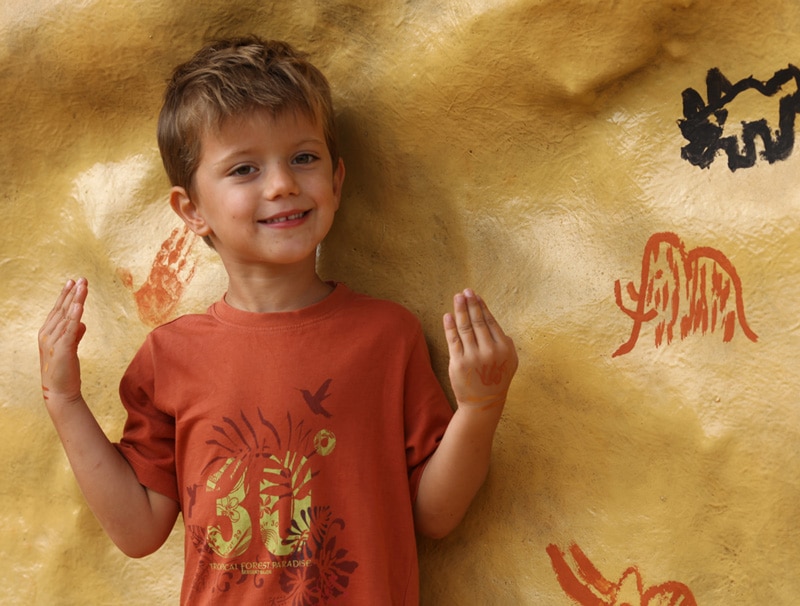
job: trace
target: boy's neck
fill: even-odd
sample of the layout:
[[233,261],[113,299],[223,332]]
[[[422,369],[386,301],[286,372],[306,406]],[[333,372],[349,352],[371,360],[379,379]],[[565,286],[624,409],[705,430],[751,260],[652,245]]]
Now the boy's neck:
[[322,300],[332,292],[333,288],[329,283],[325,282],[315,273],[304,276],[251,276],[246,278],[236,279],[230,278],[228,290],[225,296],[225,301],[232,307],[245,311],[257,313],[270,313],[292,311],[304,308],[314,304]]

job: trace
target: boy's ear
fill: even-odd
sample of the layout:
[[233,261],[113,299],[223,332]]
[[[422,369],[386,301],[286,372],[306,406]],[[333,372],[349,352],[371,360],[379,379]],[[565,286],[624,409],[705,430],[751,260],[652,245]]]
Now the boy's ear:
[[345,167],[343,159],[339,158],[337,166],[333,176],[333,189],[336,200],[337,211],[340,203],[345,173]]
[[170,191],[170,204],[175,213],[180,217],[191,231],[200,236],[208,236],[212,231],[199,211],[195,203],[191,198],[185,188],[178,186],[173,186]]

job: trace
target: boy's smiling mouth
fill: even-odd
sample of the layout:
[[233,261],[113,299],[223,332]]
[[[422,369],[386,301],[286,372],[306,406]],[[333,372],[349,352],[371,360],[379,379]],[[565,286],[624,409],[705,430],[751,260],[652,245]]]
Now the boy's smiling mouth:
[[259,223],[270,225],[284,223],[290,221],[297,220],[301,219],[307,215],[310,211],[302,211],[294,213],[270,218],[261,220],[260,219]]

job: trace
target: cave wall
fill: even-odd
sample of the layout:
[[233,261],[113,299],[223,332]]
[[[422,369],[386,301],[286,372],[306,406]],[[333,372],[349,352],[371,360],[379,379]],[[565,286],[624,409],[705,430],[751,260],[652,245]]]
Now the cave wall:
[[421,317],[439,376],[446,377],[446,348],[439,322],[454,292],[470,285],[483,294],[519,348],[520,367],[497,435],[491,474],[462,526],[446,540],[419,542],[423,605],[596,604],[794,604],[798,593],[800,430],[797,304],[800,300],[800,211],[794,131],[800,104],[800,5],[794,1],[622,0],[615,2],[512,0],[271,2],[7,0],[0,9],[0,201],[5,212],[1,239],[0,456],[5,463],[0,501],[0,590],[10,604],[176,604],[182,567],[182,530],[178,527],[162,550],[143,560],[128,560],[108,541],[82,500],[41,399],[35,335],[65,279],[84,274],[91,284],[82,354],[84,393],[110,437],[118,438],[125,417],[116,395],[118,379],[149,329],[181,313],[202,310],[225,291],[224,273],[213,252],[185,232],[170,210],[154,134],[163,84],[171,69],[209,38],[248,32],[287,40],[310,53],[332,82],[347,173],[342,209],[320,255],[321,274],[373,295],[399,300]]

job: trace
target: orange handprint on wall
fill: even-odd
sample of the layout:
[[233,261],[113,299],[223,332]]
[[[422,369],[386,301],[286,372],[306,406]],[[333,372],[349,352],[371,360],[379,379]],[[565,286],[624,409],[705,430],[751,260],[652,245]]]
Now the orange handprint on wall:
[[668,581],[645,589],[642,577],[637,567],[633,566],[627,568],[616,583],[612,583],[602,575],[576,543],[569,546],[568,552],[563,552],[556,545],[550,544],[546,549],[559,583],[566,594],[581,606],[697,606],[697,602],[689,588],[685,584],[675,581]]
[[[173,316],[187,285],[194,275],[196,263],[190,258],[189,253],[198,237],[185,226],[175,228],[161,246],[153,262],[148,278],[134,293],[140,320],[150,326],[156,326],[170,320]],[[129,272],[122,271],[122,278],[128,288],[133,289],[133,279]]]
[[683,243],[675,233],[663,232],[652,235],[646,244],[642,262],[641,281],[638,289],[629,281],[626,291],[634,305],[631,309],[623,302],[621,282],[615,281],[615,296],[618,307],[635,321],[629,339],[613,353],[612,358],[630,352],[636,344],[643,324],[655,320],[655,346],[659,347],[665,339],[668,344],[679,333],[681,340],[690,334],[723,331],[723,342],[729,342],[733,337],[737,324],[751,341],[757,341],[757,335],[750,329],[745,316],[741,281],[732,263],[721,251],[708,247],[698,247],[687,252]]

